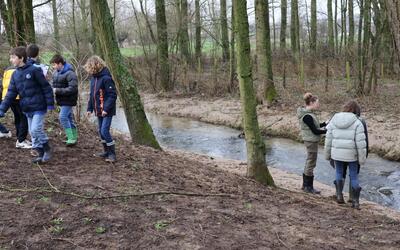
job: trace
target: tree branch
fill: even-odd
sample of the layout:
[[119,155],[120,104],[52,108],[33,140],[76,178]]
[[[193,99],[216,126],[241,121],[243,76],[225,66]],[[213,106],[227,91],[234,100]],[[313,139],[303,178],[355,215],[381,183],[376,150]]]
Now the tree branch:
[[33,6],[32,8],[40,7],[41,6],[45,5],[51,2],[52,2],[52,0],[48,0],[44,2]]

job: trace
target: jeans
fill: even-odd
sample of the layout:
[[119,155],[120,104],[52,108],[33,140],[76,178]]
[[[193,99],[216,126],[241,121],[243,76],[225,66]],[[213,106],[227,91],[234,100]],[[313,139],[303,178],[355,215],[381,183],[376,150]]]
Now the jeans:
[[112,116],[100,117],[99,115],[98,120],[98,124],[99,134],[103,143],[106,143],[108,147],[109,146],[114,145],[114,142],[112,137],[110,133],[110,131],[112,120]]
[[25,141],[28,133],[28,122],[27,118],[25,114],[23,114],[22,110],[19,104],[19,100],[15,100],[11,105],[11,109],[14,114],[14,124],[16,129],[16,133],[18,141],[18,142],[22,142]]
[[43,148],[43,144],[47,143],[48,139],[47,135],[44,130],[44,125],[45,113],[29,113],[31,114],[26,114],[28,120],[29,130],[32,140],[32,147],[35,148]]
[[65,129],[71,128],[75,129],[76,128],[74,116],[73,111],[73,106],[60,106],[59,120],[61,124],[61,126]]
[[352,162],[348,162],[336,161],[335,159],[336,176],[336,180],[337,182],[341,180],[343,180],[343,176],[344,168],[345,164],[348,164],[349,170],[349,174],[352,188],[355,189],[359,188],[358,172],[358,168],[359,166],[357,161]]

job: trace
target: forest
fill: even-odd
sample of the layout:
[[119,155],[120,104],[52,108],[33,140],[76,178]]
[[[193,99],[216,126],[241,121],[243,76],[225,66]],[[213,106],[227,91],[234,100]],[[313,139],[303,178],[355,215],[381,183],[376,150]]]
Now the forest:
[[[2,95],[0,109],[0,249],[288,249],[397,249],[399,245],[400,201],[400,2],[393,0],[125,0],[0,0],[0,75]],[[32,48],[37,48],[38,56],[32,56]]]

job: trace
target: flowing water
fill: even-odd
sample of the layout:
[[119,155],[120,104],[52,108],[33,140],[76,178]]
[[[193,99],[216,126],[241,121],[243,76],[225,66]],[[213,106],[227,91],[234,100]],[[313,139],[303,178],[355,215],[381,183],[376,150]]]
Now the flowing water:
[[[210,156],[246,161],[246,150],[244,138],[239,138],[240,131],[223,126],[219,126],[196,121],[189,119],[164,116],[156,114],[147,113],[148,119],[160,144],[167,148],[184,150],[197,153],[205,154]],[[370,154],[365,165],[361,169],[359,177],[361,186],[363,189],[361,197],[366,199],[395,209],[400,211],[400,163],[386,160],[374,154]],[[266,154],[268,165],[300,175],[302,174],[306,156],[305,148],[303,144],[288,139],[278,138],[266,138],[267,154]],[[324,160],[323,149],[324,148],[320,147],[317,164],[315,171],[315,179],[320,182],[333,186],[333,181],[335,177],[335,171],[330,165],[328,161]],[[125,133],[129,133],[124,113],[122,109],[118,109],[117,114],[113,120],[113,128]],[[345,185],[347,190],[348,184]]]

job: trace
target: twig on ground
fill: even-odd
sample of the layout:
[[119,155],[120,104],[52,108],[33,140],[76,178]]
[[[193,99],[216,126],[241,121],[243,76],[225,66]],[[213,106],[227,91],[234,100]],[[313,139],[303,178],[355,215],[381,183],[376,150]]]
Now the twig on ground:
[[45,174],[43,170],[38,163],[37,165],[36,163],[37,166],[40,170],[43,176],[46,180],[50,187],[56,192],[60,192],[56,187],[52,185],[52,184],[49,180]]
[[181,192],[165,191],[161,191],[145,193],[127,194],[123,194],[107,196],[87,196],[71,192],[67,192],[61,191],[56,188],[52,190],[41,188],[26,189],[16,188],[11,188],[0,184],[0,189],[10,192],[40,192],[53,193],[76,197],[91,200],[111,199],[118,198],[141,197],[153,196],[166,195],[187,196],[198,197],[225,197],[234,198],[235,196],[230,194],[222,193],[212,194],[208,194]]
[[289,249],[291,248],[287,246],[280,238],[278,232],[275,232],[278,240],[282,245]]

